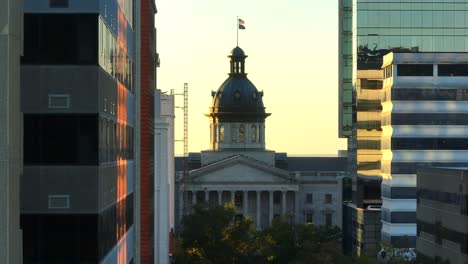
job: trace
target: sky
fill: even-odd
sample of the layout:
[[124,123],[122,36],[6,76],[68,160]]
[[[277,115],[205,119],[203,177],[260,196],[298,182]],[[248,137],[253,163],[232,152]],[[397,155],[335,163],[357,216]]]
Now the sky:
[[[264,91],[263,101],[267,112],[273,114],[266,121],[266,148],[279,152],[287,152],[289,156],[312,155],[334,155],[341,149],[346,149],[346,141],[338,137],[338,1],[294,0],[156,0],[158,12],[155,18],[157,33],[157,50],[160,56],[161,64],[157,74],[157,87],[163,91],[174,89],[176,93],[182,92],[184,83],[189,84],[189,152],[198,152],[209,148],[209,119],[203,115],[208,112],[212,100],[211,91],[216,90],[228,76],[229,68],[228,54],[236,45],[237,17],[244,19],[246,30],[239,30],[239,45],[248,56],[246,60],[246,72],[259,91]],[[181,109],[176,109],[176,139],[183,139],[183,113]],[[183,150],[183,143],[176,143],[176,154],[181,154]],[[182,96],[176,96],[176,106],[183,106]]]

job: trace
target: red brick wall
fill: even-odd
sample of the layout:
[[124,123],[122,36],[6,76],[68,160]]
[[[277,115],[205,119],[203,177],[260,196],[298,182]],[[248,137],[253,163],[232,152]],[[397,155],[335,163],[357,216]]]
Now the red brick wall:
[[154,159],[154,147],[153,140],[154,128],[153,124],[154,116],[153,112],[154,90],[154,82],[155,78],[153,64],[154,66],[152,51],[155,44],[151,42],[155,39],[152,35],[154,31],[154,16],[152,0],[142,0],[141,5],[141,95],[141,103],[140,107],[141,115],[141,128],[140,133],[141,147],[140,151],[141,163],[141,184],[140,188],[141,192],[141,264],[147,264],[154,263],[153,255],[154,241],[154,230],[153,225],[154,214],[153,203],[154,195],[153,191]]

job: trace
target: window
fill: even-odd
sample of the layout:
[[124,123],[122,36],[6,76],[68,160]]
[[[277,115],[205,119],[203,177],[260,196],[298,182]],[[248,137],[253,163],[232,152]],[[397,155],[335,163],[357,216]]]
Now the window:
[[231,137],[232,143],[237,143],[237,131],[238,133],[237,129],[237,126],[234,124],[232,124],[231,127]]
[[[97,64],[98,46],[98,16],[89,14],[65,14],[25,14],[24,21],[24,55],[22,58],[22,63],[35,64]],[[53,1],[59,3],[65,1]]]
[[306,203],[308,204],[312,204],[313,202],[313,195],[312,193],[308,193],[307,195],[306,193]]
[[326,194],[325,197],[325,203],[329,204],[332,203],[332,194]]
[[235,195],[235,206],[242,206],[243,202],[243,194],[240,192],[236,192]]
[[304,222],[309,223],[313,223],[313,212],[306,212],[306,221]]
[[280,204],[281,202],[281,193],[277,191],[273,193],[273,200],[274,204]]
[[438,67],[438,76],[468,76],[468,64],[439,64]]
[[250,136],[251,134],[251,140],[250,138],[251,143],[256,143],[257,141],[257,129],[256,125],[252,124],[251,127]]
[[24,164],[65,164],[94,165],[98,164],[98,153],[99,149],[98,134],[98,116],[89,114],[24,114]]
[[433,65],[431,64],[400,64],[398,65],[397,66],[397,70],[398,76],[433,76]]
[[219,143],[223,143],[224,141],[225,136],[223,135],[225,135],[224,132],[224,125],[220,125],[219,128]]
[[240,125],[239,130],[239,143],[245,143],[245,135],[244,131],[245,133],[244,125]]

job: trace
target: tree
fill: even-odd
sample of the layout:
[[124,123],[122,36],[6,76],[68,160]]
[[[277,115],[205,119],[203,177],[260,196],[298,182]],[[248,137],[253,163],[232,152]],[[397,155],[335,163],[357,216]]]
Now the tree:
[[252,227],[252,220],[249,218],[235,218],[235,208],[233,204],[227,204],[224,206],[219,206],[209,207],[202,205],[195,206],[193,214],[185,216],[182,220],[183,229],[180,235],[181,240],[180,244],[181,248],[176,255],[176,263],[212,264],[223,263],[266,263],[266,257],[262,256],[262,252],[267,251],[272,241],[267,237],[257,237],[255,231]]

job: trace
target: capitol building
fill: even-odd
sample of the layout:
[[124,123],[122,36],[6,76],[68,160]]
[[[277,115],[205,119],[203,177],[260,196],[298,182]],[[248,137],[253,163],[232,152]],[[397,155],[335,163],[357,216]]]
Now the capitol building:
[[[235,204],[238,217],[251,217],[258,230],[269,226],[273,218],[285,215],[291,215],[296,223],[310,223],[342,227],[343,178],[346,174],[346,157],[288,157],[287,153],[280,153],[266,149],[265,126],[266,118],[272,114],[266,112],[263,102],[264,91],[259,91],[247,77],[245,63],[247,56],[240,47],[235,47],[228,56],[230,60],[230,74],[217,90],[212,92],[212,103],[207,114],[210,124],[210,135],[209,150],[189,154],[188,161],[184,166],[182,157],[176,158],[176,221],[180,221],[182,215],[190,213],[192,206],[198,203],[205,203],[213,205],[221,205],[228,202]],[[289,120],[284,120],[285,125]]]

